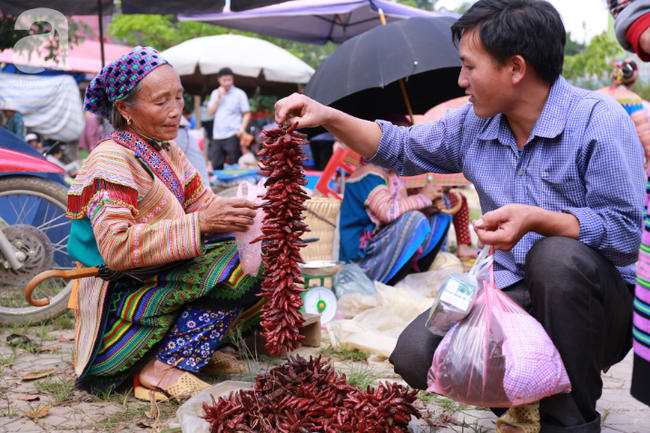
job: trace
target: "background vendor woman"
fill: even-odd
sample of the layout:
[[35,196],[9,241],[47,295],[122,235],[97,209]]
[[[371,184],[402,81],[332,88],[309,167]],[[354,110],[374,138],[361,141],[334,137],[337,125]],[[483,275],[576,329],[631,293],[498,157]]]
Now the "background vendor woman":
[[411,272],[428,270],[445,239],[452,217],[438,212],[446,207],[441,187],[430,182],[417,194],[408,196],[406,187],[401,177],[391,170],[387,170],[371,164],[364,164],[352,174],[346,184],[346,191],[341,208],[340,243],[339,256],[341,260],[358,264],[370,279],[391,285],[395,284]]
[[102,265],[102,276],[82,280],[76,294],[76,370],[79,386],[93,392],[107,392],[131,377],[136,377],[135,397],[144,399],[186,398],[209,386],[191,374],[209,363],[222,339],[236,325],[245,330],[258,322],[257,313],[261,307],[258,279],[242,274],[235,240],[222,234],[219,242],[210,242],[208,235],[248,230],[256,213],[252,204],[242,199],[220,199],[207,188],[179,147],[171,140],[177,136],[183,108],[183,89],[175,70],[153,48],[137,48],[105,67],[91,83],[86,92],[84,108],[109,120],[116,131],[98,144],[83,166],[69,192],[68,214],[73,220],[69,249],[70,254],[86,266]]

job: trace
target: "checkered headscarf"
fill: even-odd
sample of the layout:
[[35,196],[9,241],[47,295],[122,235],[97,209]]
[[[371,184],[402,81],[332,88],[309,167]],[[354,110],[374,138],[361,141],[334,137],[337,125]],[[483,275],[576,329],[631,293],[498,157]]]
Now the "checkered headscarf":
[[84,105],[84,110],[92,112],[109,120],[113,103],[117,100],[124,98],[135,85],[156,68],[169,63],[160,56],[159,52],[155,48],[137,46],[131,51],[103,68],[86,89]]

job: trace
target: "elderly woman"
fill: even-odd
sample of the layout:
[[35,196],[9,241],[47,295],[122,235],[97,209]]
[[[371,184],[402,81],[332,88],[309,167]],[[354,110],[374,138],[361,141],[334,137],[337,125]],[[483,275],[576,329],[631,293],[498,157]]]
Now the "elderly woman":
[[92,392],[107,392],[134,376],[136,398],[165,400],[171,397],[188,397],[209,386],[192,374],[208,363],[224,335],[236,325],[243,330],[257,323],[260,308],[258,279],[242,274],[235,240],[226,233],[247,230],[256,213],[254,205],[242,199],[220,199],[206,187],[179,147],[171,140],[177,136],[183,108],[183,89],[175,70],[153,48],[137,48],[105,67],[91,83],[86,92],[84,108],[109,120],[116,131],[102,139],[86,161],[69,192],[68,215],[73,221],[69,245],[69,253],[86,266],[100,266],[101,276],[82,280],[74,297],[76,314],[76,370],[79,386]]

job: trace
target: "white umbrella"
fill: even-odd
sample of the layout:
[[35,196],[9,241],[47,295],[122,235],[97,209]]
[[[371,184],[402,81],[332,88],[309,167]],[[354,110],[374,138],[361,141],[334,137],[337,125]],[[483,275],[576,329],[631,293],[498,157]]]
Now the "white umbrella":
[[296,90],[296,84],[307,83],[314,72],[313,68],[289,52],[265,40],[238,35],[216,35],[189,40],[162,52],[162,56],[171,63],[179,75],[186,89],[192,93],[206,93],[217,87],[216,75],[221,68],[229,67],[235,75],[235,85],[250,94],[259,85],[264,93],[282,95]]

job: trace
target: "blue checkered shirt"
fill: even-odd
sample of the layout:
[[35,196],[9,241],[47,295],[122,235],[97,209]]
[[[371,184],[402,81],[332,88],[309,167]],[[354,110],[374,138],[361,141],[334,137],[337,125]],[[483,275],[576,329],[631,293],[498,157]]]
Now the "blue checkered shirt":
[[[409,127],[396,127],[385,121],[376,121],[383,130],[377,153],[370,162],[408,176],[429,172],[444,173],[461,173],[476,186],[483,213],[514,203],[540,207],[548,210],[573,214],[580,222],[579,241],[598,251],[615,265],[627,283],[634,284],[637,258],[641,239],[644,204],[643,150],[631,118],[616,100],[599,93],[574,88],[561,77],[552,86],[544,108],[523,150],[519,151],[505,115],[500,114],[490,118],[481,118],[475,115],[471,103],[457,110],[449,110],[441,120]],[[526,253],[543,236],[530,232],[523,237],[510,252],[497,251],[495,257],[495,279],[497,287],[503,288],[523,279]]]

